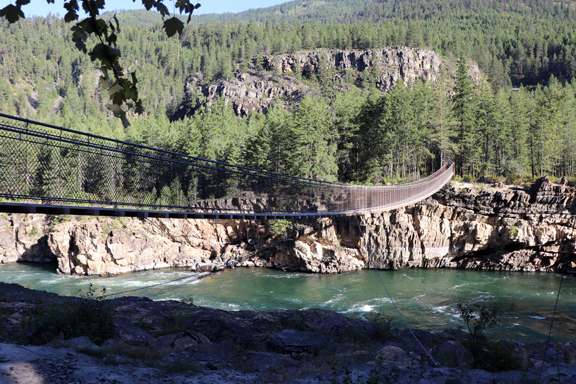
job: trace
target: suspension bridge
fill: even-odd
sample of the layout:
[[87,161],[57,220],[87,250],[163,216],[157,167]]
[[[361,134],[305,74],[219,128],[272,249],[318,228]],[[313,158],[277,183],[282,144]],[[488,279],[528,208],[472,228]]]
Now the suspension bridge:
[[297,177],[214,161],[99,136],[0,113],[0,212],[86,215],[132,217],[242,219],[303,219],[352,215],[389,210],[412,204],[431,196],[453,177],[453,165],[445,165],[432,175],[417,181],[401,185],[376,187],[356,186]]

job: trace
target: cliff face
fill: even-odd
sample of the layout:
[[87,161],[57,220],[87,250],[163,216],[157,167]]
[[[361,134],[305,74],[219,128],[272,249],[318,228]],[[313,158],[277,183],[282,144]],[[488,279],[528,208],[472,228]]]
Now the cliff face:
[[[419,79],[426,81],[435,81],[439,78],[441,67],[445,66],[442,56],[433,51],[428,50],[403,47],[388,47],[383,49],[342,51],[336,50],[323,50],[282,55],[264,57],[264,66],[266,70],[286,74],[291,74],[295,72],[301,72],[306,78],[327,69],[334,72],[351,71],[358,73],[373,69],[376,78],[376,87],[385,92],[390,91],[401,78],[405,82],[410,82]],[[340,73],[334,73],[339,78]]]
[[361,252],[369,248],[377,266],[381,268],[426,267],[446,267],[487,270],[534,271],[571,270],[576,269],[576,189],[563,184],[553,184],[545,178],[538,181],[528,193],[521,190],[509,190],[475,191],[467,188],[457,189],[446,189],[420,204],[400,210],[362,218],[361,224],[366,234],[362,240]]
[[[187,97],[192,99],[196,95],[203,95],[208,102],[222,96],[227,103],[231,103],[236,114],[241,115],[254,111],[260,112],[266,110],[273,101],[280,102],[286,105],[298,104],[305,95],[313,90],[309,84],[297,79],[294,73],[300,73],[303,77],[308,78],[321,73],[343,87],[346,78],[356,79],[364,72],[369,71],[375,78],[376,87],[383,92],[389,92],[400,79],[407,83],[419,79],[426,81],[437,81],[443,71],[454,74],[442,56],[430,50],[401,47],[389,47],[381,49],[340,51],[342,50],[322,50],[270,56],[264,56],[262,65],[265,72],[257,72],[254,67],[246,72],[237,75],[235,79],[226,80],[222,79],[207,85],[200,76],[191,77],[188,81],[186,88]],[[475,82],[479,81],[481,74],[476,64],[472,63],[469,74]]]
[[389,269],[416,267],[428,268],[443,267],[487,270],[536,271],[576,270],[576,189],[563,184],[553,184],[546,178],[538,181],[529,192],[518,189],[496,190],[492,188],[478,191],[467,188],[447,188],[419,204],[392,211],[358,217],[362,236],[355,216],[298,223],[297,234],[285,240],[275,237],[267,224],[240,220],[206,221],[202,220],[109,218],[98,219],[74,218],[64,219],[40,215],[3,215],[0,219],[0,262],[58,260],[58,272],[66,274],[103,275],[176,266],[202,271],[238,266],[253,267],[268,267],[319,273],[347,272],[370,267],[368,249],[378,268]]

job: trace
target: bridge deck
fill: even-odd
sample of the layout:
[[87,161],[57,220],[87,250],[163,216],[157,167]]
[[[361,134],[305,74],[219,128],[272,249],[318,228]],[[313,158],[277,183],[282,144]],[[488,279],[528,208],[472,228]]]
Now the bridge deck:
[[413,204],[433,194],[449,181],[453,174],[453,166],[445,165],[435,173],[421,180],[396,186],[372,187],[349,185],[302,178],[223,163],[107,138],[7,115],[0,114],[0,212],[139,217],[245,219],[303,219],[352,215],[390,210]]

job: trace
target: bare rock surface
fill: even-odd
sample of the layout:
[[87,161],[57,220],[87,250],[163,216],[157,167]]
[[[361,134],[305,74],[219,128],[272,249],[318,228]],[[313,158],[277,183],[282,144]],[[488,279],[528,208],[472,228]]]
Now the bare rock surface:
[[[257,71],[255,66],[244,72],[236,74],[235,78],[227,79],[220,79],[215,82],[205,83],[200,73],[189,78],[186,87],[187,98],[193,99],[201,94],[208,104],[220,97],[232,106],[237,115],[246,115],[252,112],[262,112],[275,102],[280,102],[286,106],[297,105],[309,93],[315,91],[310,85],[300,79],[300,75],[308,79],[314,76],[321,75],[329,77],[336,83],[336,87],[344,87],[347,80],[359,78],[365,72],[369,71],[375,78],[375,85],[382,92],[390,92],[399,81],[407,83],[420,79],[424,81],[437,81],[443,71],[453,72],[442,56],[432,50],[404,47],[387,47],[378,49],[358,50],[346,50],[322,49],[314,51],[305,51],[279,55],[265,55],[262,59],[262,71]],[[481,75],[476,63],[471,63],[469,74],[474,81],[478,82]]]
[[284,235],[275,235],[267,222],[242,220],[162,219],[60,217],[41,215],[0,215],[0,262],[33,261],[40,262],[57,260],[59,273],[85,275],[109,275],[170,267],[183,267],[198,272],[219,270],[232,267],[264,267],[316,273],[338,273],[355,271],[371,267],[370,257],[375,266],[382,269],[419,268],[453,268],[514,271],[576,271],[576,188],[541,178],[527,191],[516,187],[487,188],[482,184],[448,187],[420,203],[394,210],[355,217],[327,218],[298,223],[298,229],[288,229]]

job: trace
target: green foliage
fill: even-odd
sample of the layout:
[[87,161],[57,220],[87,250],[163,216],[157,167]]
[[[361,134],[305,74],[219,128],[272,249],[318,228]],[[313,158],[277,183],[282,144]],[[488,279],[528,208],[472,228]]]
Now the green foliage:
[[[97,56],[106,45],[122,52],[117,61],[138,74],[137,85],[128,72],[120,74],[138,88],[138,99],[149,113],[131,119],[132,127],[122,128],[105,106],[111,98],[109,86],[98,81],[101,67],[108,65],[104,54],[96,65],[69,42],[94,24],[82,21],[73,34],[63,20],[55,17],[20,20],[16,25],[1,19],[0,47],[6,47],[0,59],[0,110],[41,121],[193,155],[274,171],[346,182],[381,184],[393,180],[411,180],[430,173],[446,162],[457,161],[459,174],[475,179],[483,175],[507,176],[573,175],[576,170],[576,118],[574,78],[576,38],[568,32],[576,29],[575,11],[563,3],[553,7],[549,2],[479,2],[471,7],[461,0],[446,5],[446,0],[403,2],[399,0],[380,2],[357,0],[350,2],[289,3],[240,15],[196,16],[177,39],[170,39],[148,18],[140,23],[130,11],[117,17],[133,20],[119,30],[111,14],[96,24],[103,34],[103,46],[92,33],[85,49]],[[312,92],[298,109],[291,107],[288,96],[268,108],[266,113],[237,117],[224,100],[208,100],[195,88],[209,85],[209,81],[238,75],[237,65],[246,70],[264,66],[264,55],[294,53],[308,48],[319,52],[318,71],[307,71],[293,65],[294,77],[302,77]],[[378,88],[381,75],[374,64],[360,72],[329,67],[323,57],[327,49],[373,49],[401,45],[430,48],[444,55],[450,73],[441,73],[439,82],[403,84],[381,98]],[[83,176],[75,173],[74,160],[57,150],[41,154],[52,164],[49,171],[39,169],[36,160],[24,165],[4,166],[11,155],[8,147],[0,155],[0,166],[9,173],[32,172],[39,184],[32,187],[35,192],[72,191],[66,180]],[[143,203],[155,204],[159,200],[198,201],[202,186],[185,179],[177,190],[170,179],[169,189],[148,190]],[[122,97],[135,96],[131,85],[115,78],[111,72],[113,93]],[[488,80],[470,78],[470,58],[488,75]],[[123,179],[139,184],[136,175],[122,174]],[[85,191],[88,199],[108,191]],[[203,79],[188,87],[192,78]],[[30,102],[32,96],[38,99],[38,106]]]
[[497,342],[489,339],[487,335],[487,330],[499,323],[500,309],[496,307],[489,309],[482,305],[476,304],[458,304],[457,308],[460,313],[468,332],[468,339],[463,343],[472,356],[473,368],[486,370],[491,372],[518,369],[520,365],[513,355],[514,347],[513,342]]
[[516,225],[512,225],[514,226],[511,226],[509,232],[511,236],[516,236],[518,232],[518,227]]
[[54,230],[54,229],[57,225],[68,222],[71,220],[72,216],[70,215],[61,215],[57,216],[53,216],[51,219],[51,223],[50,225],[49,232],[55,231]]
[[327,105],[322,98],[317,98],[307,95],[300,104],[298,109],[294,114],[287,133],[287,150],[284,155],[288,157],[288,166],[287,173],[298,175],[309,178],[331,181],[335,181],[335,175],[337,171],[336,157],[337,143],[337,136],[332,124],[330,112]]
[[371,312],[366,315],[367,319],[373,324],[374,328],[374,337],[379,341],[383,341],[389,338],[392,330],[391,323],[392,325],[392,319],[384,314],[383,312],[380,311],[376,312]]
[[[117,45],[118,35],[120,28],[118,20],[115,16],[108,23],[98,17],[105,4],[105,0],[81,0],[82,6],[88,17],[78,22],[71,28],[73,41],[77,49],[88,55],[92,61],[98,60],[100,64],[101,75],[100,82],[103,89],[108,91],[112,103],[107,107],[117,117],[121,119],[124,127],[130,126],[122,106],[130,100],[134,103],[134,112],[141,115],[144,111],[138,93],[136,72],[131,72],[129,76],[125,74],[120,62],[121,53]],[[10,4],[0,10],[0,17],[4,16],[7,21],[12,25],[25,16],[21,9],[22,5],[29,3],[29,1],[17,1],[15,5]],[[169,38],[177,33],[181,35],[185,24],[175,16],[164,21],[164,29]],[[79,7],[77,1],[72,1],[64,5],[67,12],[64,17],[64,22],[71,22],[79,19]],[[163,17],[170,15],[167,7],[163,4],[163,0],[155,1],[142,0],[142,4],[149,10],[154,6]],[[179,0],[176,4],[180,13],[184,12],[189,15],[188,23],[194,10],[200,7],[200,4],[192,5],[189,0]],[[86,43],[90,35],[94,37],[97,42],[89,53]],[[115,81],[110,85],[109,71],[111,71]]]
[[190,296],[187,296],[180,298],[180,301],[185,304],[191,306],[195,303],[194,302],[193,296],[189,295]]
[[270,228],[274,237],[283,237],[287,236],[287,234],[292,225],[292,222],[288,220],[279,219],[277,220],[273,220],[270,225]]
[[[69,339],[82,336],[86,336],[93,342],[98,345],[114,336],[114,329],[112,308],[106,304],[102,298],[96,295],[96,289],[90,284],[86,293],[79,290],[80,298],[78,301],[68,301],[63,304],[54,304],[38,308],[37,313],[32,315],[31,325],[39,328],[44,327],[56,330],[56,334],[60,334],[65,339]],[[101,293],[106,293],[104,288]]]
[[522,182],[522,178],[520,175],[511,173],[506,176],[506,182],[509,184],[516,185],[520,185]]
[[487,183],[495,184],[498,183],[502,183],[506,180],[505,179],[503,176],[497,175],[489,175],[484,177]]

